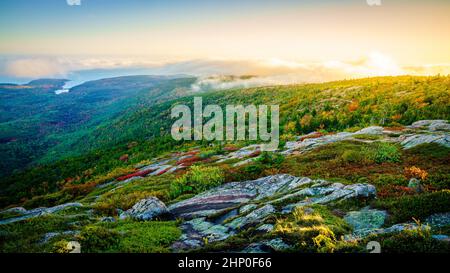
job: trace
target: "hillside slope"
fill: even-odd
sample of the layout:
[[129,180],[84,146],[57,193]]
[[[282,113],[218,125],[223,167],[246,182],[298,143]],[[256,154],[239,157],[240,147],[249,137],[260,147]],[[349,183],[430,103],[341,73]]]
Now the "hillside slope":
[[[352,130],[372,125],[392,126],[407,125],[417,120],[428,119],[450,119],[450,77],[404,77],[387,77],[363,79],[316,84],[265,87],[211,92],[202,95],[204,104],[218,104],[223,106],[227,104],[280,104],[281,141],[289,140],[294,136],[318,130],[324,133],[337,131]],[[172,140],[169,133],[171,124],[170,111],[172,105],[182,103],[192,105],[193,97],[188,96],[173,100],[154,104],[150,107],[145,103],[131,111],[127,111],[113,119],[102,123],[85,133],[79,134],[75,131],[74,136],[51,148],[48,154],[49,159],[60,153],[78,155],[55,163],[40,166],[2,179],[1,193],[4,205],[18,200],[59,190],[59,181],[75,179],[76,183],[87,183],[94,178],[111,172],[116,168],[126,168],[182,144]],[[126,161],[118,160],[124,154],[128,155]],[[192,143],[192,145],[207,145],[207,143]],[[171,91],[173,86],[169,81]]]
[[3,156],[0,162],[0,175],[8,175],[27,166],[44,162],[52,162],[71,155],[76,154],[76,150],[69,147],[72,142],[89,133],[97,126],[111,122],[117,117],[126,112],[130,113],[142,107],[148,107],[159,102],[185,95],[189,92],[190,86],[195,80],[195,78],[160,76],[127,76],[87,82],[71,88],[69,92],[58,95],[54,92],[62,88],[66,80],[37,80],[24,85],[0,85],[0,150]]

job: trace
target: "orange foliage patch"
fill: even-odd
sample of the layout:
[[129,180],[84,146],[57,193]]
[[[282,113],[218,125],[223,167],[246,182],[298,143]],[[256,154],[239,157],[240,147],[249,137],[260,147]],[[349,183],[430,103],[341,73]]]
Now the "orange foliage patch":
[[411,178],[417,178],[422,180],[426,180],[428,176],[428,174],[426,171],[414,166],[410,167],[405,167],[404,172],[405,172],[405,176],[410,179]]
[[359,107],[359,102],[357,100],[353,100],[348,106],[348,110],[351,112],[356,111]]

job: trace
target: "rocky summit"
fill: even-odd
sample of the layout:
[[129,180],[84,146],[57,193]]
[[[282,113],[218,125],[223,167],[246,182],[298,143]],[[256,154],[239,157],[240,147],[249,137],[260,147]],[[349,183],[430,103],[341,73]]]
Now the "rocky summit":
[[256,226],[263,231],[272,230],[263,222],[269,217],[277,213],[282,214],[291,212],[295,208],[315,204],[325,204],[342,201],[347,199],[372,198],[377,194],[374,186],[367,184],[344,185],[323,180],[313,180],[306,177],[302,178],[284,174],[280,174],[261,178],[256,180],[230,183],[210,190],[191,198],[169,206],[169,211],[177,217],[191,220],[185,222],[182,226],[183,234],[182,239],[174,244],[174,249],[179,250],[202,246],[206,238],[209,242],[223,240],[247,228]]

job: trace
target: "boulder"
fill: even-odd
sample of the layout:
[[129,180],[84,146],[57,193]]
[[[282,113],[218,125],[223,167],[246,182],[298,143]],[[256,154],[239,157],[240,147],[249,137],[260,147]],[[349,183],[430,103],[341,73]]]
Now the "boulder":
[[353,228],[353,234],[357,235],[365,233],[368,231],[381,228],[383,225],[387,216],[387,212],[382,210],[370,209],[367,207],[359,211],[353,211],[349,212],[344,216],[344,220]]
[[121,215],[121,219],[129,217],[139,220],[148,221],[146,220],[151,220],[157,217],[168,213],[168,210],[165,204],[155,197],[148,197],[150,198],[143,199],[138,202],[130,209],[125,212]]
[[449,130],[450,130],[450,124],[445,120],[419,120],[421,121],[417,121],[411,124],[409,127],[415,129],[427,129],[430,131]]
[[450,131],[450,124],[446,121],[437,120],[437,121],[432,122],[428,127],[430,131]]
[[400,144],[402,145],[404,149],[409,149],[421,144],[430,143],[435,143],[440,144],[447,147],[450,147],[450,135],[448,134],[414,134],[410,135],[402,136],[398,139],[402,142]]
[[418,193],[423,192],[423,187],[420,180],[419,180],[415,178],[411,178],[408,183],[408,187],[412,189]]

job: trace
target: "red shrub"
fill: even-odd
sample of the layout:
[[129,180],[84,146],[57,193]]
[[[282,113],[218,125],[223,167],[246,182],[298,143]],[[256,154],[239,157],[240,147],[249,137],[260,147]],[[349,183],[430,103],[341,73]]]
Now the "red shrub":
[[129,157],[129,155],[127,154],[123,154],[125,155],[120,156],[119,160],[124,162],[128,161]]
[[381,198],[398,197],[408,195],[412,195],[417,193],[414,189],[408,187],[395,185],[388,185],[381,187],[378,191],[377,195],[380,199]]
[[256,150],[250,154],[249,157],[255,157],[260,155],[261,153],[261,151],[260,150]]
[[239,148],[233,145],[228,145],[224,147],[223,150],[228,152],[232,152],[238,150],[239,150]]
[[196,155],[193,155],[193,156],[182,159],[176,162],[178,163],[175,164],[179,165],[182,164],[186,166],[192,165],[194,163],[202,160],[202,158]]
[[141,176],[141,177],[145,176],[150,173],[154,171],[154,169],[147,169],[149,170],[140,171],[130,174],[122,176],[116,179],[117,181],[121,181],[134,177]]

